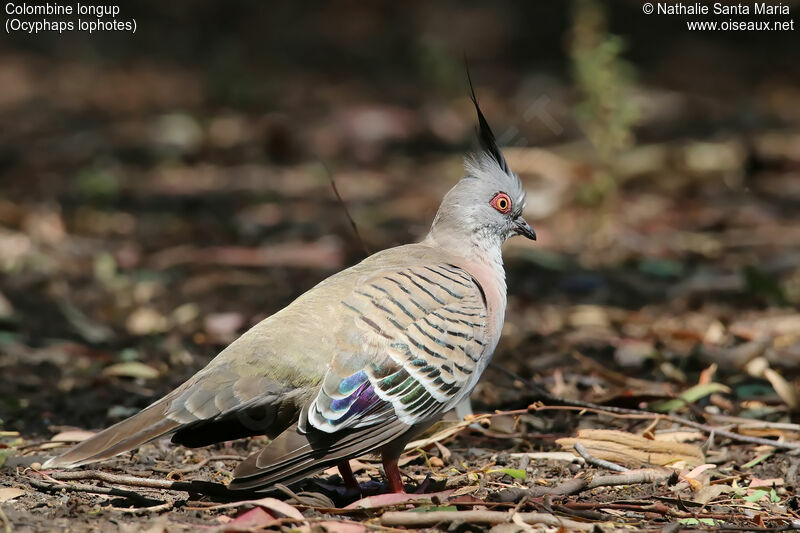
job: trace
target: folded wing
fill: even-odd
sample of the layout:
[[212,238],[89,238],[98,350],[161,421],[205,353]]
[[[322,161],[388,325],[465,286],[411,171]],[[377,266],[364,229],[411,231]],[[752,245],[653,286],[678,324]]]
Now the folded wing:
[[341,312],[350,317],[348,325],[335,332],[337,349],[317,395],[300,417],[299,423],[237,468],[232,488],[255,489],[279,482],[286,483],[349,457],[370,452],[400,437],[414,428],[438,417],[459,402],[472,388],[480,373],[487,344],[487,308],[480,286],[467,272],[450,264],[402,268],[364,278],[353,292],[337,302]]

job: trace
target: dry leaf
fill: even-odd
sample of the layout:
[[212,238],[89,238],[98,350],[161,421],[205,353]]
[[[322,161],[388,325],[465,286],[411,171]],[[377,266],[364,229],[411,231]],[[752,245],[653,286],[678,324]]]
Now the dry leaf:
[[783,478],[778,478],[760,479],[752,476],[749,483],[748,488],[770,488],[782,486],[786,483]]
[[448,490],[441,492],[425,494],[389,493],[366,497],[350,504],[344,509],[363,509],[389,506],[412,502],[430,502],[434,497],[443,502],[454,491]]
[[[716,465],[712,464],[703,464],[696,467],[688,473],[683,476],[686,478],[688,478],[700,480],[703,473],[707,471],[716,467]],[[704,476],[708,478],[708,475]]]
[[762,437],[769,438],[769,437],[782,438],[788,441],[795,441],[800,440],[800,432],[792,431],[788,429],[784,429],[779,427],[769,427],[764,425],[763,423],[754,422],[752,423],[746,423],[738,424],[734,429],[737,433],[748,436]]
[[800,314],[795,313],[764,317],[748,320],[747,319],[738,321],[731,324],[729,328],[730,332],[737,336],[750,340],[759,339],[766,339],[793,333],[800,331]]
[[702,504],[706,504],[715,498],[723,494],[727,494],[733,492],[734,490],[731,486],[719,484],[720,485],[706,485],[700,489],[691,501]]
[[81,442],[95,435],[94,432],[83,430],[69,430],[57,434],[50,439],[50,442],[63,442],[74,443]]
[[260,507],[256,507],[241,514],[228,523],[231,525],[235,525],[237,528],[257,530],[269,527],[278,523],[277,519]]
[[696,467],[689,472],[681,476],[689,485],[694,492],[699,492],[703,487],[707,485],[710,478],[710,474],[706,472],[713,469],[717,466],[713,464],[703,464]]
[[[363,471],[372,470],[376,470],[371,464],[365,463],[361,461],[351,459],[349,462],[352,470],[354,474]],[[336,475],[340,473],[337,467],[331,467],[323,472],[326,476]]]
[[25,490],[13,487],[2,487],[0,490],[0,503],[11,500],[27,493]]
[[711,365],[702,371],[698,380],[698,384],[709,384],[713,382],[713,377],[719,367],[716,363],[712,363]]
[[158,378],[160,374],[159,371],[143,363],[135,361],[126,362],[115,364],[105,368],[102,375],[111,376],[127,377],[145,379],[154,379]]
[[10,301],[0,292],[0,318],[10,318],[14,313],[14,309]]
[[465,420],[456,422],[448,421],[443,420],[437,423],[424,433],[422,438],[411,442],[406,445],[405,450],[412,450],[418,448],[424,448],[432,444],[443,440],[461,431],[467,427],[481,420],[489,418],[487,415],[482,416],[473,416],[469,417]]
[[666,433],[658,433],[654,435],[654,440],[662,442],[672,442],[681,443],[695,441],[701,441],[705,442],[708,438],[707,435],[699,431],[671,431]]
[[126,328],[128,332],[134,335],[149,335],[166,332],[170,327],[170,322],[168,318],[155,309],[148,307],[141,307],[133,311],[128,317],[126,321]]
[[228,339],[233,340],[237,332],[244,326],[246,321],[244,316],[240,313],[235,312],[215,313],[205,316],[203,320],[204,331],[214,338],[223,339]]
[[436,441],[434,443],[438,450],[443,461],[447,462],[451,458],[451,454],[450,450],[440,443],[441,442]]
[[586,461],[581,457],[576,455],[572,452],[562,452],[535,452],[513,453],[509,454],[511,457],[516,458],[526,456],[533,460],[545,460],[564,461],[572,463],[582,463]]
[[452,492],[451,496],[453,498],[476,492],[480,489],[480,485],[474,484],[476,485],[469,485],[459,488]]
[[768,368],[764,370],[764,376],[770,383],[776,392],[791,410],[796,410],[798,407],[798,399],[795,388],[784,378],[772,368]]
[[[262,513],[250,511],[241,515],[229,523],[232,523],[247,517],[247,521],[253,521],[261,524],[259,527],[263,528],[268,516],[274,523],[274,519],[283,517],[292,518],[299,520],[305,520],[301,512],[294,507],[282,501],[272,498],[267,497],[255,500],[246,500],[230,503],[210,506],[205,508],[206,510],[235,508],[250,505],[263,509]],[[295,524],[294,529],[301,532],[306,533],[310,532],[311,528],[306,524]]]
[[692,467],[705,463],[705,458],[699,446],[683,443],[651,440],[624,431],[610,430],[587,429],[579,431],[577,438],[563,438],[556,441],[564,449],[573,450],[575,442],[580,442],[588,451],[594,457],[633,467],[638,467],[644,464],[648,464],[664,466],[673,464],[679,461],[685,461],[688,466]]

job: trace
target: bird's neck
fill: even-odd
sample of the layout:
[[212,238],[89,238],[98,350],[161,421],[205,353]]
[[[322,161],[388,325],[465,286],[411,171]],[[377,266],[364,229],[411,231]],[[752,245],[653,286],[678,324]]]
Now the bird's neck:
[[502,240],[495,238],[489,238],[479,233],[473,233],[461,235],[455,235],[450,234],[442,238],[434,227],[423,242],[442,249],[453,255],[462,257],[466,264],[480,265],[484,269],[492,274],[504,302],[506,291],[505,274],[501,250]]
[[[503,327],[507,300],[507,290],[501,250],[501,242],[492,242],[488,239],[476,238],[465,235],[461,237],[450,235],[445,238],[437,238],[437,232],[432,230],[422,243],[428,246],[443,249],[454,265],[464,269],[472,275],[483,289],[492,320],[487,326],[490,337],[497,340]],[[495,345],[487,347],[489,355],[493,352]]]
[[484,240],[482,241],[474,242],[471,251],[473,255],[473,259],[484,263],[493,272],[498,284],[498,291],[503,303],[503,307],[505,307],[506,295],[506,280],[501,248],[501,242],[488,242]]

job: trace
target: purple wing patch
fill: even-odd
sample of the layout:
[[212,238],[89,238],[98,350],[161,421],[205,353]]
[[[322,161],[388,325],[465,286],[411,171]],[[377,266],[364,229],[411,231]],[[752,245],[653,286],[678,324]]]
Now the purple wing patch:
[[357,390],[347,397],[331,401],[330,409],[335,412],[340,412],[345,411],[342,415],[335,419],[325,419],[332,424],[337,425],[355,415],[363,414],[375,405],[380,399],[374,392],[373,386],[367,381],[360,385]]

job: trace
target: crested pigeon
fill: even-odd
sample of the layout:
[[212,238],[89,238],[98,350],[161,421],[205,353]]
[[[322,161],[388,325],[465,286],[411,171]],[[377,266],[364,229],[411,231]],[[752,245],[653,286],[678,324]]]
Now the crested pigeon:
[[506,306],[506,285],[500,245],[514,234],[536,240],[536,234],[521,215],[526,199],[519,177],[510,170],[472,91],[471,98],[477,113],[481,151],[466,160],[466,175],[446,194],[424,241],[378,252],[359,263],[324,280],[283,309],[252,327],[185,383],[135,415],[112,426],[45,463],[45,467],[73,467],[109,458],[171,433],[173,443],[194,447],[256,435],[267,435],[272,441],[238,465],[229,489],[265,490],[277,483],[291,483],[336,464],[348,488],[359,488],[347,461],[352,458],[379,450],[391,492],[404,491],[397,461],[406,443],[468,397],[488,363],[500,338]]

